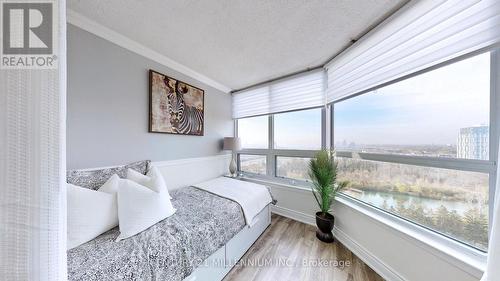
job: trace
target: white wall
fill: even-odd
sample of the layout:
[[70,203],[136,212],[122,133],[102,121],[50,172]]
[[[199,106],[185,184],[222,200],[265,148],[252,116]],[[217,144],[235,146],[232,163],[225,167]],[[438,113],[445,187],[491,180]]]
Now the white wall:
[[[95,167],[120,165],[130,162],[147,159],[158,161],[210,156],[222,153],[222,138],[234,135],[234,129],[231,113],[231,96],[152,60],[70,24],[68,24],[68,66],[67,163],[68,169],[78,169]],[[149,90],[148,74],[149,68],[199,87],[205,91],[204,136],[179,135],[152,133],[148,133],[149,105]]]
[[[438,253],[437,250],[377,220],[353,207],[346,200],[339,199],[334,203],[335,227],[334,232],[337,238],[368,265],[388,281],[396,280],[417,281],[476,281],[480,279],[480,271],[445,253]],[[310,190],[280,185],[266,183],[272,190],[274,196],[278,201],[277,206],[273,207],[273,212],[285,216],[310,224],[315,225],[315,213],[318,209]]]

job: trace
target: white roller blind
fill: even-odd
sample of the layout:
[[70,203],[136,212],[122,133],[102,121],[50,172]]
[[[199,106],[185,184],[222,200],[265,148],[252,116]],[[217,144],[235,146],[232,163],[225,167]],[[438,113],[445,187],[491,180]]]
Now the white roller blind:
[[296,110],[321,106],[325,104],[325,85],[324,81],[325,77],[323,69],[314,71],[271,83],[263,86],[248,90],[239,92],[233,94],[233,118],[238,118],[268,114]]
[[233,118],[239,118],[259,115],[266,114],[270,112],[270,98],[269,100],[270,93],[269,86],[266,86],[246,91],[240,92],[233,94],[232,98],[233,114]]
[[327,64],[328,87],[327,94],[327,101],[332,102],[373,88],[394,80],[460,56],[495,44],[500,41],[500,0],[423,0],[411,2],[405,7],[387,20],[350,48]]

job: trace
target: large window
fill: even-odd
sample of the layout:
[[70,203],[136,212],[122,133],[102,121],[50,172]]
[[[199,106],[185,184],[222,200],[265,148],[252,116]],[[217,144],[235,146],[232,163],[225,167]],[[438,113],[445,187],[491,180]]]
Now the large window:
[[489,138],[490,118],[490,53],[485,53],[425,73],[334,104],[334,142],[339,161],[339,179],[350,181],[346,194],[379,208],[485,251],[488,245],[488,220],[490,179],[496,168],[490,160]]
[[[324,126],[326,109],[320,108],[314,108],[305,110],[275,114],[267,116],[246,118],[237,120],[237,134],[242,139],[243,149],[239,153],[239,171],[252,176],[258,175],[292,184],[302,184],[309,181],[308,172],[308,165],[310,158],[314,156],[315,152],[322,148],[325,139]],[[272,145],[268,148],[269,140]]]
[[255,148],[268,149],[268,116],[260,116],[256,117],[246,118],[238,120],[238,134],[242,141],[242,148]]
[[316,108],[241,119],[237,119],[237,135],[242,138],[243,148],[239,153],[238,170],[247,175],[289,184],[307,187],[311,185],[308,170],[309,161],[319,149],[330,146],[335,149],[338,162],[338,179],[348,181],[348,187],[342,193],[362,206],[367,204],[396,221],[405,220],[418,229],[426,228],[445,241],[447,237],[483,251],[487,251],[489,223],[492,205],[490,201],[495,189],[497,147],[495,134],[498,123],[496,94],[491,92],[491,53],[487,52],[442,65],[385,85],[371,91],[336,101],[327,108]]
[[316,109],[307,110],[278,114],[274,115],[274,148],[279,149],[313,150],[317,150],[321,149],[322,137],[322,110],[318,108]]
[[489,160],[489,154],[490,58],[489,52],[420,75],[335,104],[334,131],[335,147],[340,150],[350,150],[363,152],[459,158]]
[[489,178],[488,174],[481,173],[383,162],[344,158],[339,158],[339,180],[347,180],[350,188],[345,192],[351,196],[375,206],[422,225],[433,229],[483,250],[487,250],[488,240],[488,194]]

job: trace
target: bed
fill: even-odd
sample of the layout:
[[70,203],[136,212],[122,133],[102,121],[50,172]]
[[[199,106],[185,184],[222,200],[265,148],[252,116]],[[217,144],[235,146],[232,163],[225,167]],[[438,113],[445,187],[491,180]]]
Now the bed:
[[[233,201],[195,187],[191,186],[171,191],[172,202],[177,211],[174,215],[160,222],[137,235],[119,242],[114,241],[119,234],[117,227],[88,242],[68,251],[68,280],[170,280],[175,281],[186,280],[221,280],[267,227],[270,223],[270,209],[268,205],[256,216],[252,228],[247,225],[240,205]],[[68,176],[68,182],[79,182],[94,190],[102,180],[115,171],[99,171],[99,180],[94,180],[96,175],[90,177],[83,172],[72,171]],[[133,168],[144,173],[146,169],[142,164]]]

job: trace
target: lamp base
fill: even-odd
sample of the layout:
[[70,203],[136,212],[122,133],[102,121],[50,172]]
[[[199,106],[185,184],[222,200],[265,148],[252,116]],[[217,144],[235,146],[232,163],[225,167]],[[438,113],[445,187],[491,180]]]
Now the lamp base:
[[231,160],[229,167],[229,170],[231,177],[236,177],[236,170],[237,170],[234,154],[233,152]]

